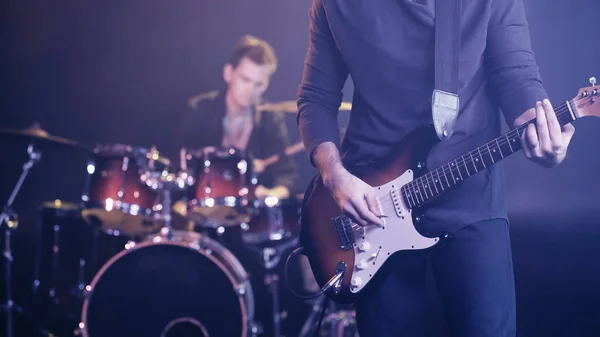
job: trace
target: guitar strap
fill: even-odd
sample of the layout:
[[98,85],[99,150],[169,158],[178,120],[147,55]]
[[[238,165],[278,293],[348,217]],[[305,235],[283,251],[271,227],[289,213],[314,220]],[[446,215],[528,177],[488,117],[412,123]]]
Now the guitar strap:
[[434,126],[438,136],[442,141],[450,138],[454,131],[454,128],[460,106],[458,92],[458,79],[459,57],[461,42],[461,0],[435,0],[435,86],[432,97],[432,114]]

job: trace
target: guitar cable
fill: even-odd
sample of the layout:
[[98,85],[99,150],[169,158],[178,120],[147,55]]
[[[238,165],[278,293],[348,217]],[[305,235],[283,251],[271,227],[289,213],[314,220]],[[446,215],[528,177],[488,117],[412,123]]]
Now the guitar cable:
[[323,286],[320,290],[313,294],[309,295],[303,295],[299,294],[293,290],[289,282],[288,273],[288,264],[292,256],[297,255],[302,253],[305,247],[298,247],[288,255],[284,267],[284,275],[285,281],[289,291],[293,294],[292,295],[302,300],[308,300],[313,299],[325,293],[325,291],[329,288],[327,284]]
[[[309,295],[301,295],[295,292],[291,286],[289,282],[288,273],[288,264],[292,256],[297,255],[302,253],[305,247],[298,247],[291,252],[288,256],[285,263],[284,268],[284,278],[288,289],[292,294],[294,296],[302,300],[310,300],[318,297],[325,294],[325,292],[333,285],[332,281],[335,277],[322,287],[320,290],[313,294]],[[329,298],[325,297],[322,307],[320,317],[316,328],[313,334],[313,337],[317,337],[324,318]]]

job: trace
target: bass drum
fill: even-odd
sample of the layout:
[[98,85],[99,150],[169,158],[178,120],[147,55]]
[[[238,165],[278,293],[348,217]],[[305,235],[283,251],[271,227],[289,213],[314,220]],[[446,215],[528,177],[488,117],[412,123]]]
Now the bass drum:
[[178,337],[182,336],[213,337],[254,336],[254,297],[246,271],[234,256],[225,248],[210,238],[197,233],[175,231],[170,239],[157,235],[124,250],[107,262],[97,274],[88,288],[88,294],[83,306],[80,328],[83,337],[128,337],[137,336]]

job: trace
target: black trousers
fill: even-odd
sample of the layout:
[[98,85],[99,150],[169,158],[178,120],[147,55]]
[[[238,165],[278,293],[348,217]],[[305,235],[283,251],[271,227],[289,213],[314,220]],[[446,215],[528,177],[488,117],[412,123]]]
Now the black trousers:
[[357,325],[361,337],[397,336],[399,337],[426,336],[426,324],[430,324],[425,314],[428,297],[426,286],[426,272],[429,263],[444,312],[450,335],[454,337],[511,337],[516,335],[516,309],[512,257],[508,224],[506,220],[499,219],[475,223],[467,226],[453,234],[453,240],[445,246],[430,252],[402,252],[392,257],[380,272],[359,295],[356,304]]

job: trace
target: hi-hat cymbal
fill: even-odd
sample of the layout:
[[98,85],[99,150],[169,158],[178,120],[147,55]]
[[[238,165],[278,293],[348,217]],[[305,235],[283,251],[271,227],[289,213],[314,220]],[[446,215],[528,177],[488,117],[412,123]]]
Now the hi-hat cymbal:
[[[261,104],[257,106],[257,110],[262,111],[272,111],[280,113],[298,113],[297,102],[292,100],[291,100],[287,101],[276,102]],[[342,102],[340,106],[339,111],[350,111],[353,105],[349,102]]]
[[25,140],[30,142],[33,141],[38,141],[44,144],[64,146],[89,151],[91,151],[82,145],[77,142],[68,139],[50,135],[48,132],[38,127],[30,127],[32,128],[18,129],[4,129],[0,130],[0,138],[7,138],[12,137],[12,138]]

